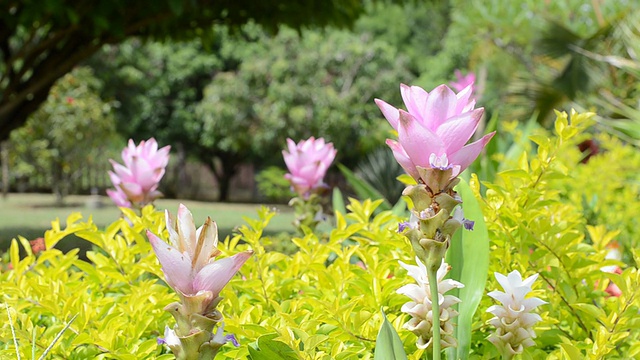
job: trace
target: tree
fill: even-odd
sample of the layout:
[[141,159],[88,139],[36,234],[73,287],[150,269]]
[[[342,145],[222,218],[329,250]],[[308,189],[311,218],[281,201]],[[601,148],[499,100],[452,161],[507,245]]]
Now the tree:
[[56,82],[43,106],[31,116],[25,125],[11,134],[10,143],[14,158],[14,176],[19,177],[45,176],[51,185],[58,204],[62,204],[65,196],[69,193],[70,187],[76,178],[82,174],[82,170],[94,164],[108,161],[105,150],[111,145],[116,136],[114,119],[111,114],[111,104],[103,102],[99,95],[100,84],[89,68],[84,67],[76,69]]
[[212,78],[224,65],[217,52],[219,36],[215,36],[217,40],[206,49],[200,41],[176,42],[142,42],[138,39],[131,39],[117,46],[106,46],[88,62],[95,70],[97,75],[105,84],[102,95],[105,99],[111,99],[117,103],[114,113],[118,123],[118,131],[124,138],[132,138],[137,141],[153,137],[162,145],[171,144],[176,162],[175,172],[178,182],[167,188],[167,182],[163,191],[167,196],[185,196],[185,189],[178,184],[186,182],[186,160],[189,156],[193,157],[197,149],[194,145],[197,140],[196,132],[199,127],[195,118],[196,107],[202,98],[205,86],[210,83]]
[[0,129],[0,140],[7,139],[10,132],[24,124],[29,116],[43,103],[55,82],[75,66],[95,53],[105,44],[115,44],[133,36],[162,39],[172,38],[177,39],[204,38],[211,37],[214,23],[234,28],[252,20],[273,30],[280,24],[286,24],[297,29],[307,26],[350,25],[364,9],[361,0],[312,0],[301,2],[295,0],[245,1],[217,0],[151,0],[132,2],[117,0],[51,0],[47,1],[27,0],[0,0],[0,27]]
[[322,137],[335,144],[340,161],[353,165],[367,153],[383,144],[390,129],[373,100],[375,96],[400,103],[399,82],[412,82],[413,76],[408,69],[407,58],[399,55],[394,47],[385,42],[373,40],[369,35],[338,31],[308,31],[300,35],[292,30],[282,29],[276,37],[271,39],[257,29],[249,29],[244,36],[253,41],[240,47],[237,43],[225,42],[221,51],[223,58],[233,52],[240,63],[238,70],[218,73],[206,89],[197,113],[200,118],[197,145],[201,151],[198,155],[202,161],[210,166],[220,184],[221,199],[226,199],[229,183],[239,164],[249,162],[265,165],[282,162],[281,152],[288,136],[296,141],[312,136]]

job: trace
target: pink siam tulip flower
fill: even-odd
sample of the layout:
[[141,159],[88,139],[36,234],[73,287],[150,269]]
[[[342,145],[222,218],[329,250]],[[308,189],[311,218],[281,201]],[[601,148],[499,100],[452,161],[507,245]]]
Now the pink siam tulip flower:
[[162,195],[157,189],[159,182],[162,178],[169,160],[170,145],[159,149],[155,139],[152,138],[146,141],[143,140],[137,147],[131,138],[127,146],[122,152],[122,158],[124,162],[124,166],[112,160],[111,161],[114,171],[108,173],[116,190],[107,190],[107,193],[117,206],[126,207],[141,207],[152,202]]
[[374,99],[385,117],[397,132],[399,137],[398,141],[387,139],[387,145],[391,148],[396,159],[409,175],[418,181],[421,179],[420,169],[436,168],[443,170],[452,169],[452,178],[456,176],[470,165],[478,156],[495,133],[487,134],[478,141],[465,145],[471,138],[476,130],[484,112],[484,108],[475,109],[475,100],[470,99],[472,87],[468,86],[457,94],[445,85],[440,85],[429,93],[420,87],[401,84],[401,94],[408,111],[398,109],[379,99]]
[[460,70],[456,69],[454,73],[456,78],[456,80],[449,83],[450,87],[453,88],[456,92],[460,92],[469,86],[472,86],[472,90],[476,79],[475,73],[470,72],[465,75],[464,76]]
[[169,235],[169,243],[165,242],[148,230],[147,235],[160,263],[167,282],[182,298],[187,303],[197,303],[200,312],[205,310],[218,298],[221,291],[251,255],[254,251],[245,251],[224,259],[215,260],[215,257],[221,253],[217,248],[218,236],[217,225],[208,217],[205,224],[196,230],[192,214],[182,203],[179,208],[176,222],[168,211],[166,211],[166,222]]
[[294,191],[300,196],[307,199],[311,193],[324,187],[323,179],[328,169],[336,156],[337,152],[334,148],[332,143],[325,143],[325,139],[312,137],[307,140],[303,140],[296,144],[292,139],[287,139],[288,151],[284,150],[283,155],[286,164],[290,173],[284,175],[290,182]]

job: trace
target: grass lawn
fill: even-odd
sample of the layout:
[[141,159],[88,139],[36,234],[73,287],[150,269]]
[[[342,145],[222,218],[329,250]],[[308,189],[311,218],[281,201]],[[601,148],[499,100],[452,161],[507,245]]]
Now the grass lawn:
[[[70,196],[65,200],[67,205],[63,207],[55,207],[54,202],[54,196],[50,194],[12,194],[5,199],[0,198],[0,253],[7,249],[10,243],[11,239],[21,235],[30,240],[42,236],[46,230],[50,229],[52,220],[59,218],[63,228],[67,216],[74,212],[80,212],[86,220],[91,215],[95,224],[102,228],[119,218],[120,212],[108,197],[98,197],[102,207],[91,207],[92,200],[96,199],[89,196]],[[179,203],[184,203],[192,212],[197,226],[201,226],[208,215],[217,222],[221,239],[234,232],[234,228],[245,223],[242,217],[257,218],[256,210],[260,208],[260,204],[247,204],[217,203],[162,199],[156,202],[156,207],[162,210],[167,209],[175,215],[177,211]],[[280,213],[272,219],[267,232],[273,234],[284,232],[293,232],[293,212],[285,205],[274,205]],[[76,247],[84,249],[89,248],[89,243],[75,238],[62,240],[57,247],[66,250]]]

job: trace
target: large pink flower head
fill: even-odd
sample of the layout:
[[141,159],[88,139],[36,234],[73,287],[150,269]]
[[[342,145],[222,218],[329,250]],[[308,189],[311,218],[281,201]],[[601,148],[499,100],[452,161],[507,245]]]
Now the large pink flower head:
[[476,130],[484,112],[484,108],[475,109],[475,100],[470,99],[472,87],[468,86],[457,94],[445,85],[440,85],[429,93],[420,87],[401,84],[401,94],[407,110],[398,109],[379,99],[374,99],[385,117],[398,133],[398,141],[387,139],[386,143],[391,148],[396,159],[409,175],[417,181],[421,179],[421,169],[435,168],[443,170],[452,169],[452,177],[456,176],[470,165],[477,157],[496,132],[489,133],[476,142],[466,145]]
[[221,291],[251,255],[254,251],[247,251],[219,260],[214,259],[221,253],[217,248],[218,238],[217,224],[208,217],[202,227],[196,229],[192,214],[185,205],[180,204],[176,222],[168,211],[166,211],[166,225],[169,235],[168,243],[164,241],[148,230],[147,235],[161,265],[167,283],[184,299],[195,298],[201,311],[205,311],[209,305],[217,299]]
[[283,150],[283,156],[289,172],[285,176],[290,182],[294,191],[301,197],[308,198],[311,193],[325,186],[322,180],[335,157],[337,152],[334,148],[332,143],[325,143],[325,139],[312,137],[307,140],[302,140],[297,144],[291,139],[287,139],[288,150]]
[[122,154],[124,166],[110,159],[114,170],[108,173],[116,190],[107,190],[108,194],[117,206],[130,207],[134,206],[138,207],[146,205],[162,195],[157,189],[159,183],[164,175],[169,159],[170,146],[166,146],[162,148],[158,149],[158,145],[155,139],[152,138],[146,141],[142,140],[137,147],[131,138],[127,147],[123,149]]

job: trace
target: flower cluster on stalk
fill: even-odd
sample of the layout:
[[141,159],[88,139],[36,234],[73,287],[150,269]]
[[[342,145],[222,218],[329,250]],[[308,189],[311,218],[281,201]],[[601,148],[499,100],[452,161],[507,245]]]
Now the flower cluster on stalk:
[[539,274],[535,274],[523,280],[519,271],[515,270],[506,276],[496,272],[495,277],[505,292],[495,290],[487,294],[502,304],[488,307],[487,312],[496,316],[488,322],[497,329],[489,338],[506,359],[515,355],[523,352],[524,348],[534,346],[535,333],[533,329],[534,324],[542,320],[539,314],[532,313],[532,309],[547,303],[536,297],[525,298],[532,290],[532,286]]
[[400,261],[400,265],[407,270],[409,275],[414,278],[417,284],[409,284],[398,289],[397,293],[408,296],[412,301],[406,303],[402,306],[401,311],[411,315],[411,319],[402,326],[418,336],[416,344],[419,349],[426,349],[432,345],[432,329],[435,323],[439,322],[442,347],[457,347],[457,342],[453,335],[454,327],[450,320],[458,315],[458,312],[451,307],[460,302],[460,299],[452,295],[446,295],[445,293],[455,288],[461,288],[465,286],[459,282],[451,279],[444,279],[449,270],[449,265],[443,261],[437,272],[438,288],[439,320],[434,322],[435,317],[432,310],[432,298],[430,292],[426,266],[416,257],[416,266],[406,264]]

